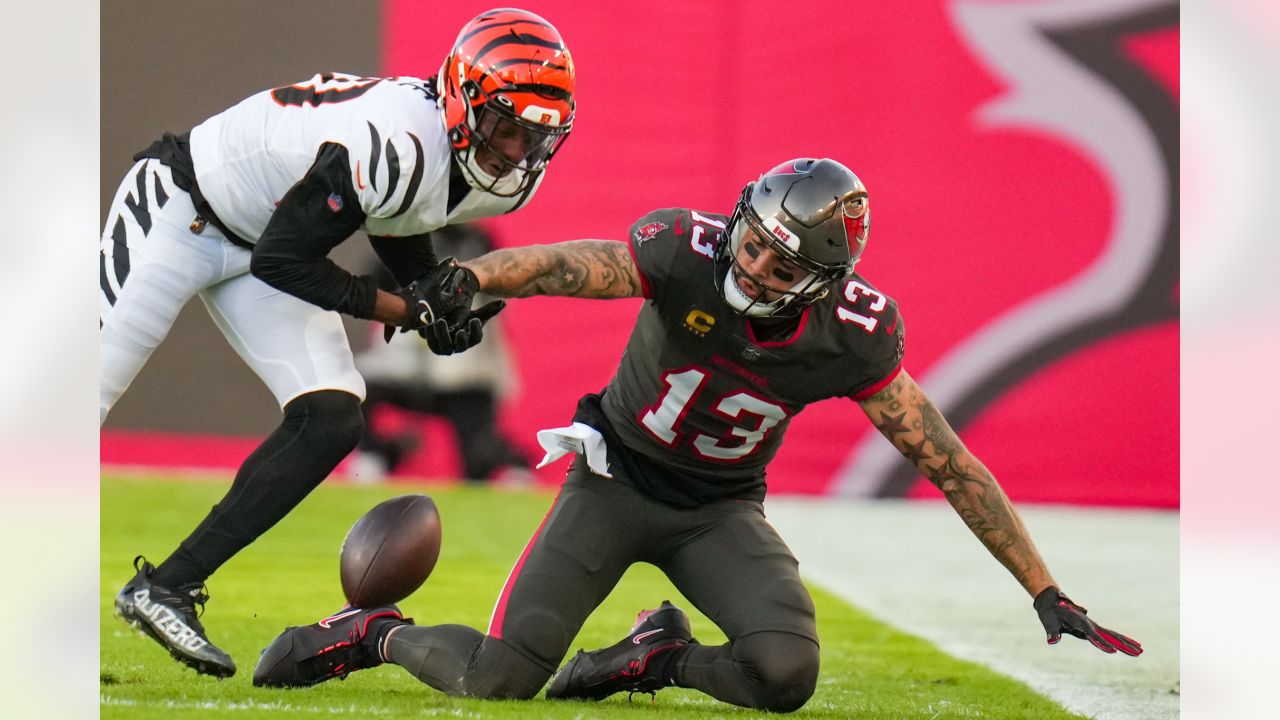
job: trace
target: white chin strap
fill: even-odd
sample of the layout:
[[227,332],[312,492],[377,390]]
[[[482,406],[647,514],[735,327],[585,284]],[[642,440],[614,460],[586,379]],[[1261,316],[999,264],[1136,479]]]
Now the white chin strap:
[[742,313],[752,317],[766,317],[774,314],[788,303],[789,297],[783,297],[769,303],[753,300],[743,293],[737,284],[733,269],[731,266],[726,272],[726,276],[722,284],[723,289],[722,293],[729,305]]
[[498,194],[512,195],[518,188],[523,180],[524,172],[515,168],[495,183],[495,177],[483,169],[476,161],[476,149],[472,147],[465,162],[465,170],[462,174],[472,188]]

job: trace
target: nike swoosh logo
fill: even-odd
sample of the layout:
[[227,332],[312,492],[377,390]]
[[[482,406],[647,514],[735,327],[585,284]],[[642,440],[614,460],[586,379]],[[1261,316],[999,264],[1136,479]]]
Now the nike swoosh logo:
[[362,611],[358,608],[353,608],[346,611],[330,616],[319,621],[318,625],[323,628],[330,629],[332,623],[336,622],[359,613]]
[[360,162],[362,161],[357,161],[356,172],[356,181],[358,189],[362,190],[366,188],[361,179]]
[[660,628],[638,634],[632,637],[632,642],[637,645],[641,643],[644,638],[663,632],[663,629]]

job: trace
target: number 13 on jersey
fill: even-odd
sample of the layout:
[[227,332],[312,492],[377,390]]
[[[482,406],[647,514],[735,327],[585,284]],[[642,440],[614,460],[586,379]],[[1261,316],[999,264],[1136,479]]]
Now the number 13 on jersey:
[[[729,437],[718,438],[702,433],[696,434],[691,445],[695,453],[709,460],[732,461],[741,459],[751,454],[768,433],[779,423],[787,418],[787,413],[782,407],[755,396],[743,389],[720,398],[713,407],[714,412],[732,422]],[[645,412],[641,418],[642,425],[665,446],[676,447],[680,436],[679,427],[705,387],[709,378],[707,372],[694,368],[681,371],[664,373],[662,377],[665,389],[657,404]]]
[[[844,291],[844,299],[853,304],[858,303],[860,293],[871,299],[867,309],[878,314],[884,310],[889,299],[880,292],[854,280],[850,280],[846,285]],[[852,311],[844,307],[837,307],[836,313],[840,320],[861,325],[868,334],[875,330],[879,322],[879,317],[864,315]]]

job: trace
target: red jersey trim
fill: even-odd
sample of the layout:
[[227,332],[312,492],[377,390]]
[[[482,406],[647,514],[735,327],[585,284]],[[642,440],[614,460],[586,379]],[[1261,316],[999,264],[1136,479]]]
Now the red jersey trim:
[[853,395],[852,398],[857,401],[864,400],[878,392],[891,383],[902,370],[902,365],[900,362],[892,371],[881,380]]
[[653,296],[652,288],[648,279],[642,269],[637,257],[634,243],[631,238],[628,238],[627,245],[638,275],[640,279],[643,296],[647,299],[652,300]]
[[524,564],[537,541],[541,538],[544,529],[559,499],[559,490],[553,503],[537,529],[529,541],[510,572],[497,601],[490,619],[487,634],[497,639],[501,640],[503,636],[503,629],[508,601],[515,584],[518,580]]

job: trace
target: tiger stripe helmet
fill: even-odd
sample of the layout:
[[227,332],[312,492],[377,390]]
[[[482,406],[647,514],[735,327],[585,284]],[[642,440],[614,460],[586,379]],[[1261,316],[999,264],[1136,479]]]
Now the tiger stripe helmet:
[[572,129],[575,109],[574,97],[575,73],[572,57],[555,27],[535,13],[503,7],[482,13],[463,26],[436,79],[444,111],[444,121],[452,152],[471,186],[503,197],[525,192],[537,179]]

